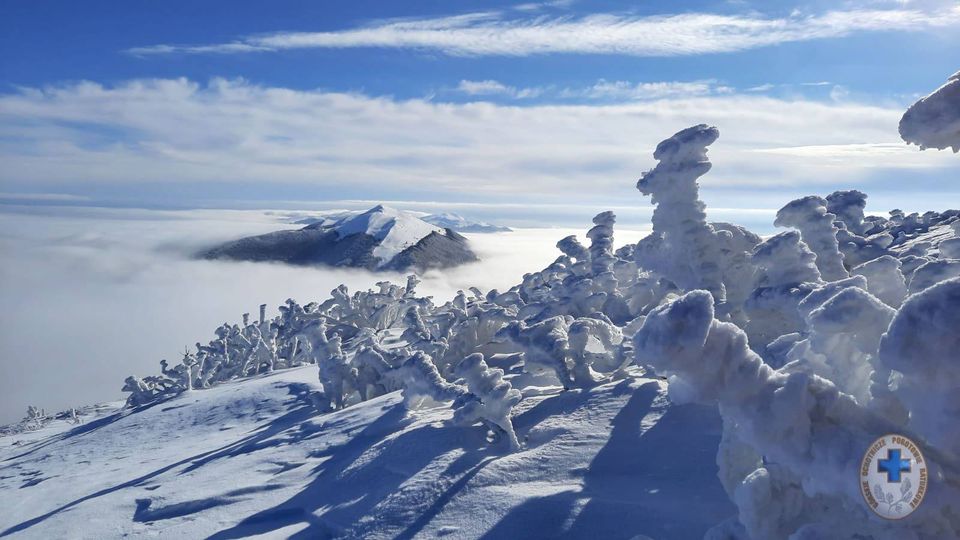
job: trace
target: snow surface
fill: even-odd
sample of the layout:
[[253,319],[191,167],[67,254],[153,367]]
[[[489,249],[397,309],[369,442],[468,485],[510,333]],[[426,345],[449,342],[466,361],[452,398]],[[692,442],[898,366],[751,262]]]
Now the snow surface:
[[406,411],[398,391],[327,415],[318,415],[309,394],[320,389],[313,365],[192,392],[134,411],[109,412],[75,427],[60,422],[41,431],[0,440],[0,537],[101,539],[122,537],[207,538],[221,539],[253,536],[305,538],[538,538],[558,536],[624,538],[642,534],[654,538],[699,538],[712,525],[736,513],[719,484],[714,457],[721,432],[716,409],[695,405],[670,405],[664,382],[648,379],[620,380],[583,391],[548,390],[526,396],[515,410],[513,422],[524,447],[519,453],[503,454],[489,446],[480,429],[449,425],[452,414],[449,406]]
[[355,216],[349,217],[333,226],[341,238],[354,234],[362,233],[372,236],[381,242],[373,251],[373,255],[386,264],[402,251],[414,245],[422,239],[432,233],[445,233],[442,228],[427,223],[414,214],[378,204],[369,210]]

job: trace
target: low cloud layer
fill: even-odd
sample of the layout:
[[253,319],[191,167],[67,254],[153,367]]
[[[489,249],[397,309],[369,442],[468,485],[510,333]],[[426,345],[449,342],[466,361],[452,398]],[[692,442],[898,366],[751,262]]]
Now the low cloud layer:
[[[0,424],[21,418],[28,404],[45,407],[48,411],[118,398],[125,375],[156,373],[160,359],[178,360],[184,346],[211,340],[215,327],[224,322],[238,322],[244,311],[256,315],[259,303],[267,303],[272,313],[288,297],[303,302],[327,299],[330,290],[344,282],[353,290],[369,288],[384,278],[403,282],[402,276],[350,270],[299,268],[273,264],[201,261],[188,258],[196,249],[222,240],[276,229],[285,225],[263,212],[219,211],[164,212],[160,211],[8,207],[0,212],[0,253],[0,298]],[[519,281],[524,273],[542,267],[559,255],[553,244],[565,235],[586,231],[582,230],[527,229],[501,235],[471,235],[483,262],[425,276],[421,291],[442,303],[469,286],[504,289]],[[637,241],[643,233],[621,231],[619,241]]]

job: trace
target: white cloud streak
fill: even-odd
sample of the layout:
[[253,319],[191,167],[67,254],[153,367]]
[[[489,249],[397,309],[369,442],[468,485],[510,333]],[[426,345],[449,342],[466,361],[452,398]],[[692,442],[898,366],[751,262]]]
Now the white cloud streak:
[[448,103],[256,86],[242,81],[215,80],[206,85],[180,79],[131,81],[111,88],[88,82],[42,89],[26,89],[0,98],[0,191],[86,194],[84,186],[99,185],[249,183],[353,189],[347,197],[402,198],[409,195],[411,186],[438,199],[487,201],[520,197],[545,203],[635,195],[632,185],[641,172],[654,165],[651,154],[658,142],[684,127],[703,122],[719,126],[722,136],[710,150],[715,166],[704,187],[859,185],[880,166],[905,170],[935,167],[958,167],[955,156],[908,148],[894,155],[872,156],[869,163],[858,152],[848,152],[827,163],[803,154],[756,150],[831,145],[899,144],[896,131],[902,108],[867,105],[848,100],[837,103],[779,99],[753,94],[670,98],[623,103],[511,106],[486,102]]
[[612,81],[602,79],[591,85],[578,87],[537,86],[531,87],[519,87],[508,85],[496,80],[461,80],[455,90],[460,93],[470,96],[491,97],[504,97],[512,99],[528,99],[541,97],[552,100],[573,100],[618,102],[676,97],[690,97],[732,93],[735,89],[721,84],[714,80],[635,82],[618,80]]
[[456,56],[519,56],[560,53],[609,54],[652,57],[734,52],[783,43],[842,37],[860,32],[881,31],[920,31],[957,25],[960,20],[960,5],[933,10],[902,9],[863,9],[835,10],[813,15],[797,14],[780,18],[771,18],[753,14],[731,15],[696,13],[655,16],[593,15],[579,18],[534,16],[514,19],[499,11],[424,19],[387,20],[361,27],[328,32],[283,32],[245,37],[229,43],[198,45],[180,45],[162,44],[128,49],[128,53],[139,56],[170,54],[234,54],[308,48],[333,49],[369,47],[428,50]]

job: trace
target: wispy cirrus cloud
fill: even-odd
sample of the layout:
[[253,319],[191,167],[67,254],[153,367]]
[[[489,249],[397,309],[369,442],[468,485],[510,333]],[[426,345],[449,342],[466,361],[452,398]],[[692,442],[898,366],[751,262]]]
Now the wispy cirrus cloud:
[[435,18],[387,20],[364,26],[328,32],[285,32],[243,37],[231,42],[195,45],[162,44],[131,48],[127,52],[136,55],[189,54],[234,54],[308,48],[331,49],[370,47],[427,50],[457,56],[519,56],[560,53],[612,54],[645,57],[692,55],[740,51],[783,43],[842,37],[860,32],[879,31],[920,31],[960,24],[960,5],[931,10],[899,8],[834,10],[815,14],[795,13],[786,17],[766,17],[752,13],[737,15],[702,13],[648,16],[596,15],[577,17],[520,16],[497,11]]
[[524,99],[537,97],[544,93],[545,87],[530,87],[520,88],[508,85],[495,80],[483,80],[479,81],[467,80],[461,80],[455,90],[470,96],[505,96],[517,99]]
[[666,81],[636,82],[619,80],[613,81],[601,79],[592,84],[581,86],[569,86],[559,87],[555,85],[520,87],[489,79],[487,80],[462,80],[453,91],[473,97],[495,97],[521,100],[541,97],[545,99],[564,101],[570,100],[606,102],[619,102],[668,98],[731,94],[735,89],[720,83],[714,79],[708,79],[689,81]]

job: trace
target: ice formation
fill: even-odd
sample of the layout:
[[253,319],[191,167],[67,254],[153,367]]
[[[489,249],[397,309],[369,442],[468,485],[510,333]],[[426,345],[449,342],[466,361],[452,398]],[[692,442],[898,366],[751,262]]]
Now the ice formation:
[[916,144],[922,149],[930,148],[943,149],[950,147],[955,153],[960,151],[960,71],[949,78],[948,82],[929,95],[914,103],[904,114],[899,125],[900,136],[909,143]]
[[960,417],[960,314],[960,277],[941,282],[910,297],[895,316],[880,344],[879,360],[884,368],[897,372],[902,376],[893,393],[910,412],[909,427],[931,444],[955,456],[960,456],[960,431],[956,428]]
[[[399,390],[408,408],[430,405],[453,408],[456,423],[483,426],[512,451],[525,451],[512,418],[528,393],[571,391],[588,395],[598,383],[653,373],[668,377],[671,400],[718,405],[724,428],[716,457],[720,482],[739,511],[736,519],[716,525],[709,538],[889,538],[938,539],[960,535],[960,437],[954,428],[960,417],[960,318],[960,212],[890,213],[890,217],[866,216],[866,195],[856,189],[794,199],[777,213],[776,225],[794,229],[763,239],[740,226],[706,222],[705,205],[698,198],[698,179],[711,169],[706,150],[720,136],[717,128],[699,125],[681,131],[659,144],[655,152],[656,167],[642,176],[636,187],[654,202],[653,233],[636,244],[613,248],[615,217],[611,211],[596,214],[586,247],[573,235],[558,241],[558,258],[507,291],[467,289],[441,305],[418,295],[415,275],[403,286],[381,281],[374,290],[352,292],[340,285],[326,301],[301,305],[290,299],[271,320],[262,306],[259,321],[220,325],[213,340],[186,353],[180,365],[161,364],[162,376],[127,378],[128,404],[137,408],[177,394],[296,365],[315,364],[324,390],[316,401],[322,411],[341,408]],[[853,480],[863,451],[875,438],[889,432],[905,432],[919,439],[933,471],[926,503],[908,520],[888,523],[871,517]],[[906,134],[942,137],[944,129],[918,130],[912,125],[933,111],[946,118],[941,106],[956,89],[956,79],[906,114]],[[372,223],[358,223],[366,233],[391,235]]]
[[801,238],[816,256],[816,264],[823,278],[830,281],[844,278],[848,276],[843,264],[843,256],[840,252],[837,237],[838,228],[833,224],[837,216],[827,212],[827,202],[819,196],[807,196],[793,201],[779,210],[774,223],[778,226],[793,227],[800,231]]

